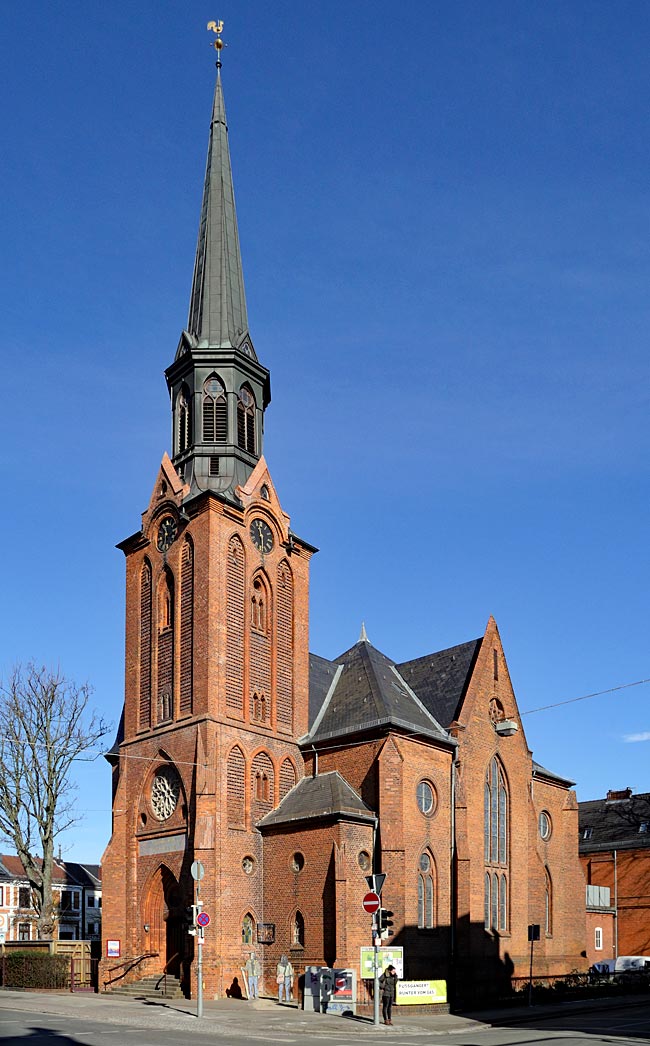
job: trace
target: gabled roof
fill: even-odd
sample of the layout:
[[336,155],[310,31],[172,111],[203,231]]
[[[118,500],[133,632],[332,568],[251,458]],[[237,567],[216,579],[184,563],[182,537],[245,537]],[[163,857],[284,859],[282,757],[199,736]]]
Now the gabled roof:
[[95,864],[83,864],[75,862],[64,861],[62,864],[67,873],[81,886],[85,889],[101,889],[101,870],[99,865]]
[[332,663],[320,658],[312,657],[310,665],[310,732],[302,741],[307,744],[345,735],[394,727],[411,733],[427,736],[447,744],[455,743],[432,714],[427,710],[391,660],[375,648],[366,639],[362,639]]
[[626,798],[608,798],[582,802],[578,803],[579,815],[579,852],[584,854],[615,849],[650,849],[650,793],[642,793],[635,795],[630,793],[612,793],[618,795],[624,794]]
[[256,824],[259,829],[289,824],[293,822],[318,819],[348,820],[374,823],[376,818],[373,812],[336,770],[312,777],[302,778],[284,798],[276,809],[270,812]]
[[[72,885],[79,886],[85,885],[77,879],[74,869],[83,867],[75,864],[70,865],[54,860],[52,870],[52,881],[54,885],[61,887]],[[17,855],[4,855],[0,856],[0,878],[16,880],[27,882],[27,877],[20,859]],[[42,864],[42,860],[38,857],[35,862],[39,868]]]
[[402,676],[417,695],[427,709],[444,727],[448,727],[458,716],[482,642],[482,637],[423,657],[402,663],[397,666]]

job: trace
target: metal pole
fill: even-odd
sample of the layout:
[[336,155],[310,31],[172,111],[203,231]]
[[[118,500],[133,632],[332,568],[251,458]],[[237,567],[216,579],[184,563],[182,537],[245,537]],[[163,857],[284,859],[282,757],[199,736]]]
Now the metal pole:
[[373,1001],[373,1024],[378,1026],[380,1022],[379,1011],[379,974],[378,953],[377,936],[373,933],[374,959],[374,978]]
[[533,968],[533,960],[534,936],[531,932],[530,953],[530,971],[529,978],[528,1001],[528,1007],[532,1006],[532,990]]
[[[202,966],[203,951],[204,931],[203,927],[198,927],[197,940],[198,955],[197,958],[197,1018],[203,1017],[203,989]],[[197,909],[200,908],[200,887],[198,879],[196,885],[196,901]]]

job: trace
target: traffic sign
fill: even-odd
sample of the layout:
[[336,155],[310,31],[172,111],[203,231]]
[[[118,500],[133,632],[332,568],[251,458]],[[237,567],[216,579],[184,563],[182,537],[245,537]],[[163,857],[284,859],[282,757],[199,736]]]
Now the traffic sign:
[[204,877],[205,871],[204,866],[201,861],[195,860],[191,866],[191,872],[192,878],[196,881],[200,881]]
[[377,873],[365,877],[369,890],[381,896],[382,889],[386,878],[386,873]]
[[370,914],[374,914],[379,908],[381,903],[380,898],[375,892],[369,892],[365,894],[362,902],[364,911]]
[[210,917],[208,913],[204,911],[202,911],[197,914],[196,921],[199,926],[204,928],[208,926],[210,922]]

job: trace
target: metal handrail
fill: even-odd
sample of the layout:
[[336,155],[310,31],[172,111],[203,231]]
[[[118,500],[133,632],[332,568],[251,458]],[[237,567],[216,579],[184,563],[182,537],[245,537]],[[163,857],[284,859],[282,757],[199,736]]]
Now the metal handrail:
[[125,967],[120,977],[110,977],[103,980],[104,989],[116,981],[120,980],[136,966],[146,959],[158,957],[159,953],[150,951],[135,957],[127,959],[112,967],[106,972],[110,974]]
[[161,980],[163,983],[163,991],[166,995],[166,987],[167,989],[166,981],[168,968],[180,955],[180,953],[176,953],[166,962],[163,968],[163,972],[156,985],[157,990],[160,986]]

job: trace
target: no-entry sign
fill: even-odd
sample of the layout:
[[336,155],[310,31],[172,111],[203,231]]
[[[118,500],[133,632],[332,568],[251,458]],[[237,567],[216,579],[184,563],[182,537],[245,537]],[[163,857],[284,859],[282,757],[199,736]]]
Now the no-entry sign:
[[370,914],[374,914],[379,908],[381,903],[380,898],[375,892],[369,892],[365,894],[362,902],[364,911]]

